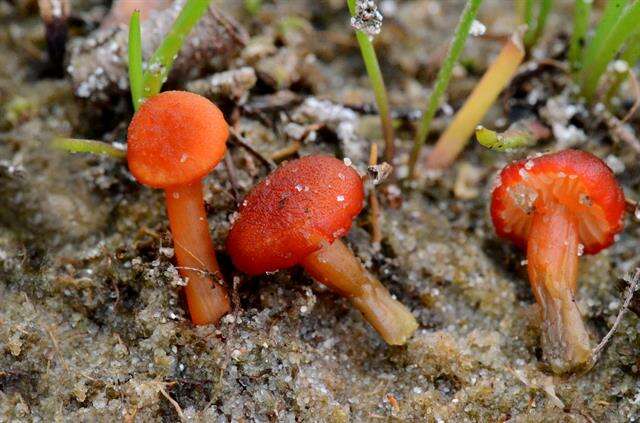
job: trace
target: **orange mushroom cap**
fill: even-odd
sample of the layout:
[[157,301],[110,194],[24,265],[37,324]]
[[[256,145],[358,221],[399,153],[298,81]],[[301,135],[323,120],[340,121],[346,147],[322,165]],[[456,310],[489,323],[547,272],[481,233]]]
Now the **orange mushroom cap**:
[[624,194],[613,173],[603,161],[591,154],[576,150],[565,150],[560,152],[515,162],[505,167],[499,175],[499,180],[492,194],[491,215],[498,236],[509,239],[522,248],[526,248],[533,213],[537,210],[544,210],[545,206],[551,202],[565,206],[576,219],[579,238],[584,247],[584,253],[595,254],[613,243],[615,234],[622,230],[625,207]]
[[311,253],[320,249],[323,243],[331,243],[348,232],[354,219],[363,208],[364,192],[362,180],[356,171],[336,158],[324,156],[308,156],[285,164],[256,186],[246,198],[227,239],[227,249],[235,266],[247,274],[255,275],[295,266]]
[[226,141],[228,137],[228,126],[220,110],[210,101],[199,95],[182,91],[168,91],[159,94],[145,101],[133,118],[128,129],[127,159],[130,171],[140,183],[156,188],[163,188],[182,185],[201,179],[209,173],[221,160],[226,150]]

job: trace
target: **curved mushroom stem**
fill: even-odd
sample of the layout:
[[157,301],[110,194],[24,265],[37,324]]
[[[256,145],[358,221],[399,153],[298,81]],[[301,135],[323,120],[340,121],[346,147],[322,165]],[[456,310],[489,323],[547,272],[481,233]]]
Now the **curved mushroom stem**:
[[527,254],[529,279],[536,299],[542,310],[543,320],[542,347],[545,360],[555,372],[560,373],[576,370],[588,364],[591,358],[591,351],[588,335],[574,297],[577,282],[579,251],[579,243],[577,223],[565,207],[557,204],[548,206],[545,210],[537,211],[533,217],[527,245]]
[[211,275],[218,281],[223,281],[215,255],[207,221],[202,193],[202,183],[199,181],[192,184],[168,188],[165,191],[167,210],[174,242],[174,249],[179,267],[179,272],[188,282],[185,288],[185,293],[192,322],[197,325],[217,323],[221,317],[230,310],[229,298],[226,289],[219,283],[213,282]]
[[366,271],[350,249],[341,240],[336,240],[331,245],[327,244],[321,249],[307,256],[301,264],[309,274],[317,280],[350,300],[389,345],[403,345],[418,327],[417,322],[409,310],[402,304],[391,296],[387,289],[374,277]]

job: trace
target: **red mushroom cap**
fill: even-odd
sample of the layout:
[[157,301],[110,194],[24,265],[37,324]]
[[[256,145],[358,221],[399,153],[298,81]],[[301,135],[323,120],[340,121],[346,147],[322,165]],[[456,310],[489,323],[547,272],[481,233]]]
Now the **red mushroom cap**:
[[615,234],[622,230],[625,207],[624,195],[612,172],[603,161],[589,153],[576,150],[565,150],[560,152],[514,162],[503,169],[492,195],[491,216],[498,236],[509,239],[522,248],[526,248],[527,241],[533,213],[544,209],[546,205],[551,203],[562,204],[575,216],[578,227],[579,238],[584,247],[584,253],[595,254],[613,243]]
[[209,173],[221,160],[226,150],[226,141],[228,137],[228,127],[220,110],[210,101],[199,95],[182,91],[168,91],[159,94],[145,101],[133,118],[128,129],[127,159],[130,171],[140,183],[156,188],[163,188],[182,185],[201,179]]
[[325,242],[331,243],[348,232],[354,218],[363,208],[364,192],[362,180],[356,171],[336,158],[324,156],[309,156],[284,164],[253,189],[244,202],[237,219],[234,223],[227,240],[227,249],[235,266],[247,274],[255,275],[286,268],[296,265],[311,253],[320,249]]

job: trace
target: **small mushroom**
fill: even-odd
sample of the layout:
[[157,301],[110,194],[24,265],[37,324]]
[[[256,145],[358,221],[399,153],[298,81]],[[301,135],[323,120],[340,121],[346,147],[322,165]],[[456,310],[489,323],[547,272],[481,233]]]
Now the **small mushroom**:
[[350,300],[389,345],[403,345],[418,326],[409,309],[392,297],[384,286],[365,269],[349,248],[339,238],[347,234],[354,219],[363,208],[364,192],[362,180],[356,171],[338,159],[324,156],[310,156],[284,164],[251,191],[244,202],[227,240],[227,248],[235,267],[250,275],[256,275],[300,265],[314,278]]
[[225,154],[228,127],[220,110],[208,100],[193,93],[178,91],[168,91],[157,95],[145,101],[133,118],[128,129],[127,159],[130,171],[139,182],[150,187],[164,189],[169,220],[180,274],[187,279],[185,293],[192,321],[197,325],[215,323],[230,309],[229,299],[225,288],[219,283],[214,283],[212,276],[219,282],[223,281],[216,259],[205,212],[202,190],[202,180],[219,162]]
[[574,297],[576,289],[578,272],[578,257],[584,254],[594,254],[613,244],[615,235],[622,230],[625,207],[624,195],[611,170],[598,158],[588,153],[575,150],[566,150],[560,152],[512,163],[504,168],[500,174],[498,183],[492,194],[491,215],[497,234],[512,241],[521,248],[526,249],[529,279],[536,299],[541,308],[543,320],[542,346],[545,359],[555,372],[562,373],[585,367],[592,359],[588,335]]

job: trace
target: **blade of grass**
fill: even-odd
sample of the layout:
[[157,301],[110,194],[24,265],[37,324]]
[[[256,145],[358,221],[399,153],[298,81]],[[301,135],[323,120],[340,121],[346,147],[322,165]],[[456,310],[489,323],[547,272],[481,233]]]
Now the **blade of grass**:
[[593,61],[589,64],[585,64],[584,73],[584,82],[582,85],[582,93],[588,101],[593,100],[600,78],[606,69],[607,65],[612,60],[628,39],[632,39],[635,35],[640,34],[640,1],[636,1],[628,6],[613,27],[597,52]]
[[534,13],[533,15],[534,4],[534,0],[524,0],[524,4],[522,8],[522,22],[527,25],[527,28],[533,28],[533,21]]
[[149,61],[147,69],[144,75],[144,80],[143,97],[147,98],[160,92],[161,87],[164,82],[181,47],[188,34],[206,11],[211,0],[187,0],[182,10],[176,19],[171,29]]
[[[381,122],[381,126],[385,143],[384,157],[387,162],[393,163],[394,151],[394,133],[393,124],[390,112],[387,93],[386,89],[375,50],[371,41],[367,35],[362,31],[356,29],[356,36],[360,49],[368,76],[372,86]],[[355,0],[347,0],[347,4],[352,18],[356,13]]]
[[[624,61],[628,64],[629,68],[633,68],[640,60],[640,34],[637,34],[627,42],[627,47],[620,57],[620,60]],[[605,97],[606,99],[606,104],[610,104],[612,99],[618,92],[623,81],[628,77],[632,77],[630,72],[623,72],[616,75]]]
[[[529,21],[527,21],[528,27],[527,33],[525,34],[524,41],[525,46],[529,49],[536,44],[542,34],[545,27],[548,16],[552,6],[552,0],[540,0],[539,3],[537,19],[533,23],[533,16],[529,17]],[[530,11],[531,15],[532,11]]]
[[580,76],[580,80],[584,80],[586,75],[585,70],[587,68],[591,65],[605,40],[623,12],[629,0],[609,0],[606,5],[596,29],[595,33],[592,38],[587,44],[584,50],[582,60],[582,71]]
[[409,178],[416,177],[415,172],[416,164],[420,154],[421,149],[425,142],[430,130],[431,123],[438,109],[451,77],[454,66],[458,59],[463,49],[472,24],[476,16],[482,0],[469,0],[464,9],[454,35],[454,39],[450,46],[446,57],[438,73],[435,85],[426,109],[423,115],[419,130],[416,136],[409,161]]
[[126,156],[126,151],[117,148],[105,142],[93,140],[57,137],[52,140],[51,145],[53,148],[73,153],[88,153],[98,155],[107,155],[119,159],[124,159]]
[[142,47],[140,23],[140,14],[139,10],[135,10],[131,16],[129,30],[128,49],[129,71],[129,76],[130,88],[134,110],[137,111],[143,98],[143,81],[142,58]]
[[522,42],[520,33],[515,33],[505,45],[496,59],[489,67],[449,126],[441,136],[427,160],[427,168],[444,168],[450,165],[464,148],[473,132],[488,110],[495,101],[500,93],[509,82],[524,58],[525,52]]
[[589,26],[589,19],[593,0],[576,0],[573,19],[573,30],[570,41],[570,45],[568,55],[569,62],[573,71],[576,71],[580,69],[582,65],[581,61],[583,48],[586,43],[587,33]]

